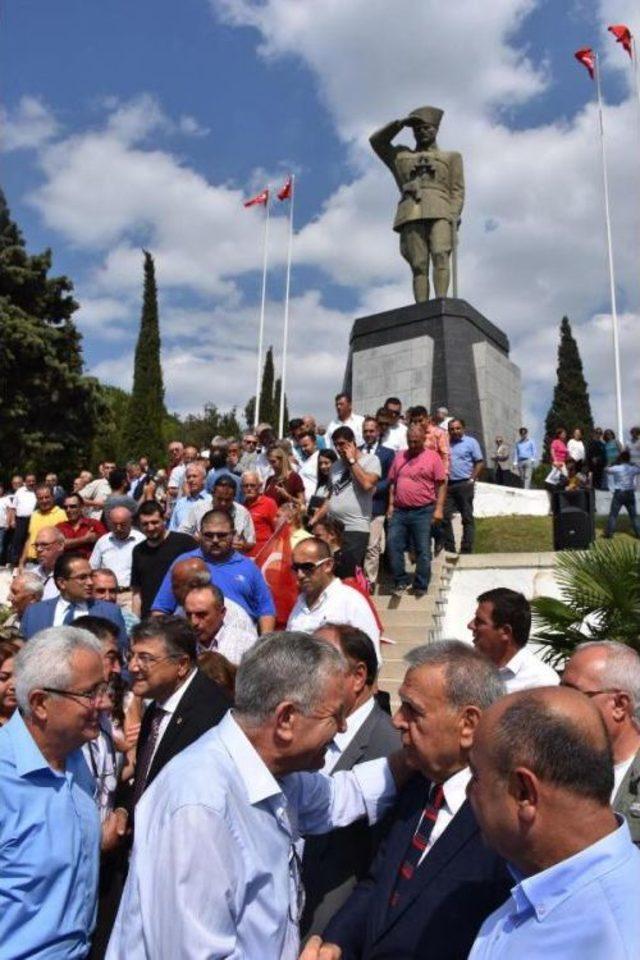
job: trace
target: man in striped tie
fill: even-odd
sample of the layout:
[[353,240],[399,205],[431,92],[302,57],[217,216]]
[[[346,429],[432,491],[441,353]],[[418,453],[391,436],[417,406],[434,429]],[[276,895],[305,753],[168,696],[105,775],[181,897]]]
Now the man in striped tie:
[[504,863],[486,847],[465,793],[471,776],[467,760],[481,713],[504,694],[503,684],[494,665],[471,646],[457,641],[443,641],[416,648],[407,656],[408,668],[399,692],[401,702],[393,723],[401,731],[404,753],[417,772],[403,790],[391,815],[390,828],[371,869],[325,930],[325,957],[338,957],[342,949],[342,960],[366,960],[426,958],[441,960],[464,960],[484,919],[508,897],[511,880]]

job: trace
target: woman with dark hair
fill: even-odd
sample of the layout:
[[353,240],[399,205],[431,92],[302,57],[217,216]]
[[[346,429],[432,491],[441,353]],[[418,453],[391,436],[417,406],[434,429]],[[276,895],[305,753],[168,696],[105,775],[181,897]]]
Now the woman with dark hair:
[[566,462],[568,456],[567,437],[567,432],[565,428],[561,427],[555,431],[555,437],[552,441],[550,447],[550,452],[552,465],[558,469],[562,469]]
[[0,647],[0,726],[4,725],[12,716],[17,706],[13,668],[14,659],[20,648],[9,642],[1,642]]
[[309,501],[307,510],[309,519],[311,519],[315,513],[322,505],[329,495],[330,489],[330,473],[332,465],[337,461],[337,453],[332,449],[319,450],[317,469],[317,480],[315,492],[311,497]]
[[352,565],[344,560],[341,549],[344,531],[344,524],[340,519],[329,516],[324,517],[315,524],[313,530],[314,535],[328,544],[332,552],[334,563],[334,573],[339,579],[343,579],[352,575]]

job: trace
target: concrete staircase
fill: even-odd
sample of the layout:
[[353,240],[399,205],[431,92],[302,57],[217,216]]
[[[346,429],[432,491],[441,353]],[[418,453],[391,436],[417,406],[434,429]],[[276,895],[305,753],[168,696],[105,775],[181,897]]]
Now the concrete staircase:
[[408,593],[398,599],[392,596],[392,583],[386,579],[382,580],[373,599],[383,625],[383,635],[393,640],[393,644],[382,644],[383,663],[381,667],[379,679],[380,687],[390,693],[393,709],[398,705],[397,691],[406,671],[404,656],[415,647],[439,639],[450,579],[457,556],[441,554],[432,560],[430,585],[427,593],[419,599]]

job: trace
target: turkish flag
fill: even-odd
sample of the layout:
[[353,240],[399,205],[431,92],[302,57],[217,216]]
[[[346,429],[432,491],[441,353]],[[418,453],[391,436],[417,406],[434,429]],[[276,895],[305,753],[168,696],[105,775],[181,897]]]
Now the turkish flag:
[[292,179],[290,175],[281,189],[277,194],[278,200],[283,201],[291,197],[292,193]]
[[576,51],[574,55],[577,60],[585,66],[589,73],[591,79],[594,79],[596,62],[595,55],[592,48],[588,47],[584,47]]
[[265,205],[265,207],[268,202],[269,196],[269,190],[265,189],[260,193],[246,201],[245,200],[243,204],[245,208],[251,207],[255,205]]
[[607,30],[616,38],[616,42],[620,43],[626,52],[632,57],[632,40],[633,38],[630,30],[626,25],[621,24],[617,25],[610,25]]
[[285,523],[274,533],[270,539],[262,548],[254,559],[260,569],[273,597],[276,613],[276,629],[285,629],[290,614],[298,595],[297,579],[291,568],[292,556],[290,540],[290,526]]

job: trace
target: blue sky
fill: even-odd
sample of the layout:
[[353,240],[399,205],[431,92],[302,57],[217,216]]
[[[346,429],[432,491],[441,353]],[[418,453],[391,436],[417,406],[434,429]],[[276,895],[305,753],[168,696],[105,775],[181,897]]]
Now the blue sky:
[[[525,379],[525,416],[535,425],[543,418],[553,385],[558,322],[568,312],[579,339],[597,419],[612,423],[610,325],[595,119],[588,76],[573,61],[572,52],[585,42],[601,46],[603,59],[622,336],[627,423],[636,417],[639,380],[633,329],[640,299],[638,241],[640,234],[638,191],[638,122],[627,63],[603,30],[608,22],[634,22],[632,1],[462,0],[447,8],[435,0],[322,0],[201,0],[88,3],[84,0],[12,0],[1,9],[0,30],[4,127],[1,183],[31,250],[53,247],[55,268],[70,275],[76,284],[87,367],[105,380],[128,388],[140,304],[141,246],[156,255],[168,406],[185,412],[208,402],[243,406],[253,389],[261,252],[260,213],[242,209],[241,198],[267,184],[278,187],[290,169],[297,173],[289,407],[328,418],[331,396],[341,381],[349,328],[354,317],[410,302],[409,277],[390,228],[395,201],[393,186],[365,143],[372,129],[424,102],[445,106],[440,143],[464,151],[468,189],[461,239],[461,294],[507,332]],[[280,350],[286,221],[280,209],[271,230],[267,340]]]

